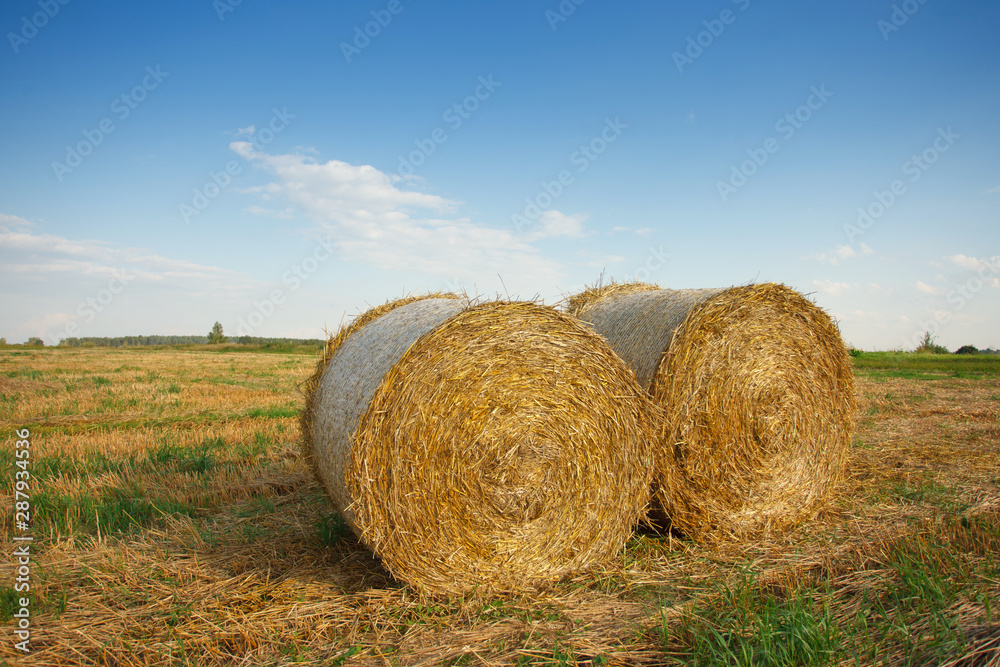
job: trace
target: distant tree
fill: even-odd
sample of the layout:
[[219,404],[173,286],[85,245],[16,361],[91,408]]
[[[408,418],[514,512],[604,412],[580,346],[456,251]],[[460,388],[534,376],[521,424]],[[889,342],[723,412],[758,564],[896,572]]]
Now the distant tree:
[[223,332],[223,328],[220,322],[217,321],[214,325],[208,336],[208,344],[217,344],[226,343],[228,339]]
[[44,342],[41,338],[35,337],[30,337],[27,342],[27,345],[36,346],[44,346]]
[[922,340],[915,350],[918,353],[945,354],[950,354],[949,350],[945,347],[937,344],[934,336],[928,331],[926,331]]
[[5,337],[0,337],[0,345],[7,345],[7,342]]
[[956,350],[955,354],[978,354],[979,350],[975,346],[971,345],[964,345],[957,350]]

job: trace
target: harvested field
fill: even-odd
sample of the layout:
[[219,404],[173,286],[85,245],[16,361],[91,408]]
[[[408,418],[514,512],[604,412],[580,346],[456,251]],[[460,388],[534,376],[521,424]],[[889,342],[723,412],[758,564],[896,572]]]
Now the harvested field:
[[420,597],[392,578],[339,519],[300,454],[298,385],[311,374],[317,359],[312,355],[164,350],[0,349],[0,456],[5,482],[0,507],[5,555],[14,552],[15,430],[31,430],[32,553],[30,602],[31,654],[23,657],[14,647],[16,563],[9,554],[0,568],[0,619],[5,627],[0,659],[24,665],[270,664],[343,665],[534,664],[542,665],[783,664],[984,664],[997,657],[1000,638],[1000,359],[940,357],[913,370],[913,355],[865,354],[855,360],[859,420],[845,479],[835,490],[833,504],[814,521],[776,539],[705,546],[667,535],[637,533],[616,563],[559,584],[543,594],[497,599]]

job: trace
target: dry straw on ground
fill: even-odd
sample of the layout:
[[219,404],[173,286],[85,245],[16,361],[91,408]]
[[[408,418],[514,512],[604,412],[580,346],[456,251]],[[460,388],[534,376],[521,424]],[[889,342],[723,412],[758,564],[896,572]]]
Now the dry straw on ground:
[[434,296],[393,302],[366,313],[331,340],[308,389],[302,423],[307,456],[339,512],[396,576],[421,591],[448,594],[511,592],[539,588],[608,559],[623,545],[648,503],[652,463],[648,411],[653,409],[628,369],[591,330],[560,312],[532,303],[497,302],[471,305],[461,299]]
[[852,367],[837,327],[823,311],[790,288],[772,283],[721,289],[666,290],[637,282],[593,288],[568,300],[568,311],[591,325],[635,372],[639,382],[664,411],[658,438],[657,499],[675,527],[699,539],[746,537],[789,528],[817,514],[842,474],[853,431],[855,406]]

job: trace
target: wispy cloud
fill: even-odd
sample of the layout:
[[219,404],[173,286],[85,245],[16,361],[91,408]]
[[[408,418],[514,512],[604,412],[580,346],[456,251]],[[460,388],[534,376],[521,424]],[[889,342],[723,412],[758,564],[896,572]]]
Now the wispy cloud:
[[0,213],[0,232],[16,231],[21,231],[32,228],[34,224],[27,220],[18,216],[11,215]]
[[[93,328],[87,326],[100,317],[105,323],[134,330],[158,325],[177,319],[178,311],[190,315],[194,307],[246,298],[263,285],[244,273],[162,256],[143,248],[123,247],[97,240],[78,240],[35,231],[28,221],[0,213],[0,280],[17,284],[19,289],[2,294],[4,312],[2,320],[7,335],[40,336],[50,344],[67,335],[93,335]],[[14,313],[22,312],[25,304],[33,304],[35,315],[21,320]],[[62,327],[76,321],[78,333],[71,333]],[[118,293],[123,294],[123,302],[118,302]]]
[[813,283],[819,291],[832,296],[839,296],[853,289],[858,287],[858,285],[828,280],[814,280]]
[[579,238],[584,235],[582,223],[587,216],[581,214],[573,215],[568,215],[556,210],[547,210],[540,214],[536,225],[531,228],[527,235],[529,241],[560,237]]
[[841,262],[861,256],[872,255],[875,251],[866,244],[862,242],[857,249],[849,245],[837,245],[834,250],[828,253],[812,254],[806,257],[809,259],[815,259],[819,261],[828,263],[835,266]]
[[957,254],[944,258],[953,264],[961,268],[974,271],[989,270],[996,272],[1000,266],[1000,256],[995,256],[983,259],[972,256],[967,256],[963,254]]
[[163,257],[141,248],[117,247],[105,242],[93,240],[74,240],[49,234],[16,231],[0,226],[0,273],[17,274],[20,278],[43,279],[50,276],[62,282],[88,276],[112,276],[124,269],[141,279],[153,282],[186,281],[197,281],[199,286],[231,284],[234,279],[246,279],[245,274],[216,267]]
[[244,208],[244,212],[259,216],[270,217],[278,219],[292,219],[294,216],[294,208],[288,207],[282,210],[277,210],[271,209],[257,205],[250,205]]
[[645,227],[635,228],[624,226],[613,226],[610,231],[617,232],[631,232],[640,236],[647,236],[658,230],[656,228],[650,227]]
[[945,294],[947,291],[945,288],[935,287],[918,280],[915,284],[915,288],[920,292],[928,295],[937,296]]
[[446,278],[473,278],[492,273],[517,274],[527,280],[554,282],[562,275],[559,263],[544,257],[531,243],[543,239],[580,237],[583,233],[582,216],[553,211],[543,212],[535,225],[519,237],[513,229],[492,227],[455,215],[462,203],[439,196],[402,188],[403,178],[383,172],[369,165],[354,165],[336,160],[320,161],[304,152],[274,155],[254,150],[249,142],[235,141],[229,147],[236,153],[271,174],[274,180],[267,185],[249,190],[266,202],[283,202],[308,216],[320,230],[332,236],[339,252],[353,261],[384,269],[409,270]]

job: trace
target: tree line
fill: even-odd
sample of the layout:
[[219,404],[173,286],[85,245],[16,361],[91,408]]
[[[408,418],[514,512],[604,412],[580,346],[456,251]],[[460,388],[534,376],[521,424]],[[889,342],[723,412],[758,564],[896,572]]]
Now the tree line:
[[[209,344],[210,340],[208,335],[136,335],[134,336],[104,337],[79,337],[64,338],[59,342],[59,346],[66,347],[109,347],[113,348],[124,347],[156,346],[169,345]],[[262,347],[282,345],[309,345],[322,346],[323,340],[317,339],[275,338],[247,336],[228,338],[228,342],[242,345]]]

